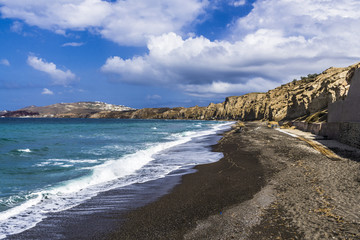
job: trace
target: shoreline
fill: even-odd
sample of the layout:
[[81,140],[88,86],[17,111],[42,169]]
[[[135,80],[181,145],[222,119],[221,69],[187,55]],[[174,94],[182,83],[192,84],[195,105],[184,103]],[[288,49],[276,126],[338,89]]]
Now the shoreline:
[[[236,133],[236,128],[223,134],[224,137],[216,144],[212,147],[214,152],[224,152],[224,157],[216,162],[203,165],[198,165],[194,167],[197,172],[182,176],[181,182],[173,188],[169,194],[165,195],[156,201],[128,213],[124,224],[120,226],[117,230],[105,237],[105,239],[182,239],[185,234],[190,230],[196,227],[197,222],[212,215],[221,215],[230,206],[249,200],[265,185],[264,178],[264,172],[258,158],[258,151],[246,151],[240,146],[246,143],[241,140],[241,133]],[[243,161],[237,161],[240,157]]]
[[356,239],[360,238],[360,166],[358,162],[344,158],[340,161],[333,161],[313,148],[306,142],[266,127],[264,123],[248,122],[240,133],[235,129],[226,133],[219,143],[213,146],[213,151],[222,151],[225,155],[219,162],[196,166],[197,172],[183,176],[181,182],[172,189],[170,193],[151,203],[128,213],[124,224],[102,239],[324,239],[335,238]]

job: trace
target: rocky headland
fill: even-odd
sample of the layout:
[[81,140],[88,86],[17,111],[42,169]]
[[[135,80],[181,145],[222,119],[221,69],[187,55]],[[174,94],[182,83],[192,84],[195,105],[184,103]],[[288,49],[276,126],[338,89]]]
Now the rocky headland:
[[40,107],[36,106],[30,106],[14,111],[3,111],[2,114],[0,112],[0,116],[9,117],[26,117],[49,118],[88,118],[100,112],[114,112],[112,113],[127,111],[134,111],[135,109],[126,106],[109,104],[101,102],[78,102],[74,103],[59,103],[47,106]]

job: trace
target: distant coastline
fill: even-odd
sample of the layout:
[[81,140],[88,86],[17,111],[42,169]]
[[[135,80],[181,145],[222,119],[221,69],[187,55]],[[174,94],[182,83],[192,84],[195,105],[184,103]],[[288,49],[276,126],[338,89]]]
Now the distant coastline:
[[322,115],[317,121],[326,121],[328,106],[332,103],[344,99],[347,95],[350,81],[347,73],[351,72],[359,66],[359,63],[343,68],[335,68],[331,67],[320,74],[310,74],[306,77],[291,82],[264,93],[251,93],[240,96],[227,97],[223,103],[212,103],[206,107],[201,107],[197,106],[186,108],[182,107],[170,108],[151,108],[135,109],[119,105],[115,105],[99,102],[90,102],[62,103],[41,107],[32,106],[23,108],[15,111],[0,112],[0,116],[7,117],[19,117],[90,118],[108,118],[131,119],[183,119],[206,120],[234,120],[249,121],[260,120],[279,121],[301,119],[305,119],[314,115]]

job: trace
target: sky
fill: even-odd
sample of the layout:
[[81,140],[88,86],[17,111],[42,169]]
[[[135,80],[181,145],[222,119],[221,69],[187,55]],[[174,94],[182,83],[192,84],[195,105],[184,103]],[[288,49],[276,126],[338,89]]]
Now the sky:
[[31,105],[43,106],[61,102],[98,101],[138,108],[150,107],[205,106],[212,102],[223,102],[226,96],[242,95],[251,92],[263,92],[311,73],[319,73],[330,67],[344,67],[360,61],[360,1],[354,0],[129,0],[0,0],[0,110],[14,110]]

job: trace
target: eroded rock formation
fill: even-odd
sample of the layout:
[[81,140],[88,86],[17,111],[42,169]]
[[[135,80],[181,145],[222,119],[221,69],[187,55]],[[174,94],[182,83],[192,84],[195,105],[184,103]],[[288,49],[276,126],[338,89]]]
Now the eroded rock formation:
[[338,100],[344,99],[348,92],[349,86],[349,78],[355,69],[360,66],[360,63],[344,68],[336,68],[332,67],[317,75],[309,75],[309,77],[294,81],[276,88],[265,93],[251,93],[240,96],[227,97],[223,103],[214,104],[212,103],[206,107],[175,108],[162,111],[155,109],[141,109],[129,114],[127,117],[134,118],[182,119],[196,119],[221,120],[225,119],[234,120],[273,120],[277,121],[291,119],[295,119],[299,117],[308,116],[317,112],[327,109],[328,105]]

